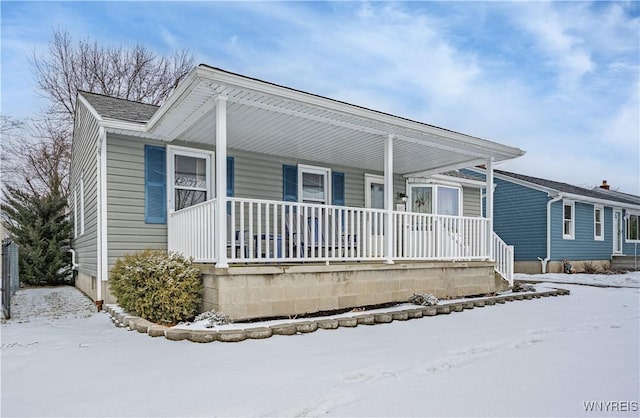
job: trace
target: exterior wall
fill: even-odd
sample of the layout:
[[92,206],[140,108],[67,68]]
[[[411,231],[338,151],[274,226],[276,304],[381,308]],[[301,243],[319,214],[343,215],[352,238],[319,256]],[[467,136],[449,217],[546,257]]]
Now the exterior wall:
[[[76,261],[79,273],[84,275],[93,276],[97,275],[97,162],[97,151],[99,136],[98,122],[79,100],[72,146],[72,154],[70,174],[70,201],[71,219],[73,223],[74,203],[74,190],[79,191],[79,182],[82,175],[84,190],[84,213],[85,233],[72,240],[72,247],[76,252]],[[80,222],[80,211],[78,207],[78,230]],[[80,206],[80,196],[77,197],[78,206]]]
[[[107,140],[107,225],[109,269],[117,259],[128,253],[150,248],[167,249],[167,225],[157,224],[146,224],[144,220],[144,144],[167,145],[159,141],[153,141],[118,135],[109,134]],[[327,165],[311,161],[296,161],[265,155],[229,149],[227,154],[234,158],[234,196],[239,197],[273,200],[282,200],[282,165],[295,163],[322,166]],[[345,202],[347,206],[364,207],[364,171],[346,167],[329,167],[333,170],[345,173]],[[404,179],[397,173],[394,177],[394,195],[405,191]],[[175,142],[171,144],[187,147],[207,149],[212,148],[181,142]]]
[[202,310],[216,310],[231,316],[235,320],[299,315],[303,314],[396,302],[406,302],[413,293],[431,293],[440,298],[494,293],[499,287],[495,277],[493,263],[487,262],[429,263],[411,263],[390,265],[382,264],[343,264],[327,266],[320,265],[244,267],[235,266],[220,272],[209,266],[202,266],[204,291]]
[[166,225],[152,224],[145,224],[144,207],[144,144],[163,145],[159,142],[145,141],[135,138],[109,134],[107,140],[107,227],[109,268],[111,268],[116,260],[126,254],[150,248],[166,249],[167,243],[167,232]]
[[463,216],[474,217],[481,217],[481,189],[463,186],[462,190],[463,198]]
[[546,258],[547,203],[549,199],[546,193],[509,182],[496,178],[494,196],[494,230],[506,243],[515,247],[514,261],[538,261],[537,257]]
[[604,208],[604,241],[598,241],[594,240],[594,204],[575,202],[575,228],[574,239],[563,239],[563,202],[559,201],[552,204],[552,227],[551,260],[556,261],[562,261],[562,259],[567,258],[573,261],[582,260],[610,260],[613,247],[613,237],[612,210],[609,206]]

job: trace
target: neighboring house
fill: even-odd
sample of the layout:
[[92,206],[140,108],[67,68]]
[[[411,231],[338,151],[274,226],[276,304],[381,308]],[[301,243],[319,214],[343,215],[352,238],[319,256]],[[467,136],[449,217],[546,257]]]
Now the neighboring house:
[[[561,272],[563,259],[569,259],[574,267],[581,271],[583,261],[591,261],[596,267],[605,268],[610,266],[612,258],[637,255],[640,242],[640,197],[607,189],[606,180],[600,188],[588,189],[560,182],[494,169],[495,190],[493,197],[494,231],[507,243],[515,247],[515,271],[524,273]],[[470,174],[474,173],[484,179],[484,169],[462,170]]]
[[291,315],[406,300],[414,292],[430,292],[440,296],[457,296],[493,292],[502,282],[495,278],[494,270],[511,280],[509,249],[492,232],[490,219],[481,216],[481,190],[487,183],[451,170],[515,158],[524,153],[519,149],[202,65],[194,69],[160,108],[85,92],[78,94],[71,167],[71,179],[77,286],[96,301],[114,302],[108,288],[109,270],[120,256],[147,248],[169,249],[193,257],[203,270],[203,309],[219,309],[237,319]]

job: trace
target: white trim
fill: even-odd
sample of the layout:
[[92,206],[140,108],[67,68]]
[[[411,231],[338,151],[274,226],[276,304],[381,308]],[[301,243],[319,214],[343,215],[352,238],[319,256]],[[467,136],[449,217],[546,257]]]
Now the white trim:
[[214,231],[215,239],[214,248],[217,254],[217,258],[216,268],[228,268],[227,253],[227,214],[226,207],[227,203],[226,186],[227,156],[227,97],[219,95],[216,100],[216,111],[215,116],[216,120],[215,137],[216,148],[215,163],[216,176],[214,180],[216,185],[215,189],[216,197],[214,219]]
[[211,199],[213,195],[213,181],[215,176],[213,174],[213,162],[216,154],[212,151],[198,149],[171,145],[167,145],[167,151],[166,155],[167,161],[167,210],[171,211],[175,210],[175,155],[197,158],[201,158],[205,159],[206,188],[178,187],[182,189],[204,190],[207,194],[205,201]]
[[101,282],[108,281],[108,240],[107,217],[107,136],[104,127],[100,126],[99,131],[98,156],[98,171],[97,175],[98,189],[98,206],[99,210],[98,219],[98,264],[97,268],[98,272],[97,285],[97,300],[102,300],[102,286]]
[[[621,255],[623,252],[624,239],[623,238],[625,233],[624,220],[622,214],[622,209],[618,208],[613,208],[612,215],[612,221],[613,235],[612,246],[613,244],[612,253],[615,255]],[[616,212],[619,216],[618,217],[620,225],[620,228],[617,228],[616,221]]]
[[80,233],[78,234],[83,235],[85,232],[85,209],[84,198],[85,194],[84,189],[84,173],[82,172],[80,176],[80,181],[79,185],[80,189]]
[[385,139],[384,148],[384,207],[385,211],[384,246],[385,264],[394,264],[393,258],[394,256],[394,228],[392,228],[393,218],[393,200],[394,196],[393,185],[393,158],[394,153],[393,144],[395,136],[389,133]]
[[303,191],[303,177],[304,173],[316,174],[324,176],[324,191],[325,195],[323,200],[315,199],[308,199],[307,203],[331,204],[331,174],[332,172],[330,168],[310,165],[298,164],[298,202],[305,202]]
[[[640,243],[640,212],[636,211],[629,211],[627,210],[623,219],[625,224],[623,228],[625,230],[623,231],[624,237],[624,242],[629,243],[633,243],[635,244]],[[629,235],[631,222],[630,217],[632,216],[637,217],[637,223],[639,231],[638,231],[636,240],[629,238]]]
[[[385,182],[384,177],[379,175],[364,173],[365,185],[365,191],[364,189],[365,197],[365,208],[371,208],[371,184],[381,184],[384,186]],[[384,192],[386,197],[386,189]]]
[[[594,229],[594,241],[604,241],[604,207],[600,205],[594,205],[593,208],[594,221],[593,225]],[[597,234],[597,228],[595,227],[599,224],[600,226],[600,235]],[[600,218],[599,223],[597,220],[596,214],[599,210]]]
[[[575,202],[571,200],[564,199],[562,206],[562,238],[565,240],[575,240],[575,227],[576,223],[575,214]],[[565,220],[566,222],[565,213],[565,206],[570,206],[571,208],[570,228],[571,230],[569,234],[565,234]]]
[[74,214],[73,212],[74,218],[74,239],[79,237],[78,236],[78,206],[77,191],[77,187],[73,189]]

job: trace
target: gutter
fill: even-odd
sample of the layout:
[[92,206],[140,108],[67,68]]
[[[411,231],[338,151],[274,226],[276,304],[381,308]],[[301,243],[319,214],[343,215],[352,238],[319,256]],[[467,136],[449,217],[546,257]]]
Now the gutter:
[[545,260],[539,257],[537,258],[541,261],[542,274],[546,274],[547,264],[551,257],[551,206],[552,204],[561,200],[565,197],[561,192],[559,195],[552,199],[547,202],[547,251]]

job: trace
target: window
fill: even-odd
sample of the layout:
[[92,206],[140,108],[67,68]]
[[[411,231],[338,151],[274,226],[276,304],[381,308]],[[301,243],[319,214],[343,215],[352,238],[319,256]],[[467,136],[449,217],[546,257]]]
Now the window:
[[376,175],[369,174],[365,174],[365,207],[369,208],[380,209],[384,209],[384,177]]
[[460,216],[461,212],[461,190],[455,187],[435,185],[409,184],[409,211],[417,213],[434,213],[440,215]]
[[594,240],[602,241],[604,240],[603,229],[603,208],[600,206],[594,206]]
[[175,147],[168,147],[169,155],[168,161],[169,165],[169,185],[170,189],[168,194],[169,200],[169,209],[178,210],[204,202],[211,198],[212,190],[212,180],[211,169],[212,153],[201,152]]
[[640,214],[634,213],[629,213],[627,220],[627,232],[626,237],[627,241],[640,241]]
[[575,207],[574,202],[569,202],[565,201],[563,204],[563,239],[574,239],[575,223]]
[[438,186],[437,189],[437,214],[444,215],[459,216],[459,189],[450,187]]
[[330,169],[319,167],[300,165],[298,167],[298,174],[299,178],[298,185],[299,189],[298,191],[299,201],[309,203],[328,204],[330,195],[329,184],[329,179],[331,175]]

